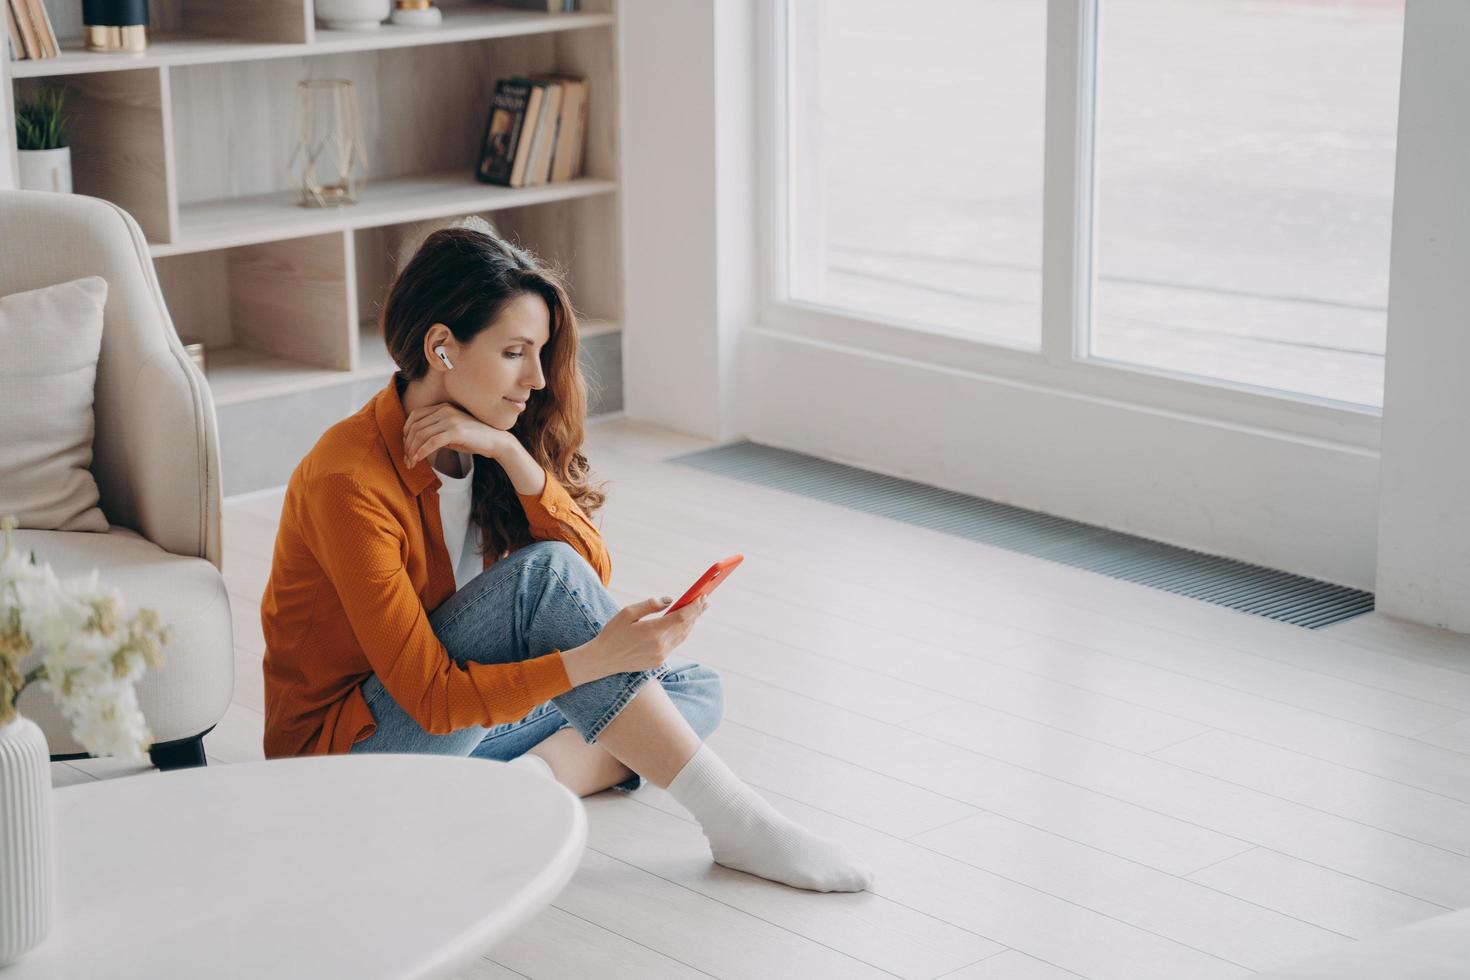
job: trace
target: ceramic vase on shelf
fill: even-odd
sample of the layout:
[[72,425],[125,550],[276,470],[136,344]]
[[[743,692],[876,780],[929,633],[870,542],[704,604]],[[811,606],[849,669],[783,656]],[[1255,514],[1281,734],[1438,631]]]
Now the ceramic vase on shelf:
[[0,968],[14,961],[42,942],[50,930],[55,910],[56,848],[48,747],[40,727],[19,714],[10,723],[0,725]]
[[82,0],[82,11],[86,49],[92,52],[127,54],[138,54],[147,50],[149,15],[147,0]]
[[69,145],[55,148],[40,150],[18,150],[19,189],[72,193],[71,153]]
[[315,9],[317,18],[329,29],[342,30],[353,30],[376,29],[389,17],[392,7],[392,0],[316,0]]
[[436,26],[442,23],[442,12],[429,0],[395,0],[391,23],[396,25],[425,27]]

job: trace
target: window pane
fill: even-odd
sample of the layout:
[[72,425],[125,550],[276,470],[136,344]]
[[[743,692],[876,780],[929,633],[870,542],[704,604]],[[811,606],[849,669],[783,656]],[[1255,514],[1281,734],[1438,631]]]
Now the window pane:
[[1100,0],[1096,134],[1097,192],[1091,354],[1096,357],[1381,407],[1393,179],[1403,14],[1403,0]]
[[917,6],[884,0],[789,0],[788,271],[792,298],[856,313],[866,318],[909,323],[1029,348],[1039,347],[1045,0],[933,0]]

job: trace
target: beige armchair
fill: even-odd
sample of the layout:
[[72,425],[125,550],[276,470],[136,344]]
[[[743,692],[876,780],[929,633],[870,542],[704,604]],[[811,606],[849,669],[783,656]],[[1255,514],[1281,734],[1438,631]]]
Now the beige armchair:
[[[111,528],[108,533],[20,529],[15,540],[65,577],[98,567],[103,581],[119,588],[129,608],[152,607],[174,628],[162,668],[150,668],[138,686],[139,701],[154,737],[153,762],[162,769],[205,764],[202,738],[222,718],[233,696],[233,647],[230,603],[222,575],[221,512],[222,497],[215,411],[207,383],[185,352],[167,311],[145,240],[134,218],[112,203],[79,195],[29,191],[0,192],[0,296],[96,274],[109,283],[94,398],[95,427],[92,470],[100,492],[99,505]],[[33,684],[19,697],[18,708],[44,730],[53,758],[85,756],[49,695]]]

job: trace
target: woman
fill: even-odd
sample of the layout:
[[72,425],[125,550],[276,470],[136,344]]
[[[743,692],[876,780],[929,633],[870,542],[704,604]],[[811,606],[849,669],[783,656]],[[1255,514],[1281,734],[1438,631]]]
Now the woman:
[[648,599],[620,609],[607,590],[612,563],[590,518],[605,497],[587,484],[588,463],[580,451],[585,419],[585,383],[578,369],[576,320],[562,283],[524,251],[479,230],[452,227],[430,235],[393,284],[382,313],[383,338],[399,369],[391,382],[355,414],[330,428],[289,477],[263,610],[267,756],[378,752],[441,753],[500,760],[537,769],[583,796],[612,787],[631,792],[646,778],[668,791],[699,820],[717,863],[795,886],[822,891],[862,891],[871,881],[871,872],[839,842],[813,834],[772,808],[702,743],[723,715],[722,683],[716,671],[685,659],[665,662],[707,606],[707,599],[654,618],[671,598]]

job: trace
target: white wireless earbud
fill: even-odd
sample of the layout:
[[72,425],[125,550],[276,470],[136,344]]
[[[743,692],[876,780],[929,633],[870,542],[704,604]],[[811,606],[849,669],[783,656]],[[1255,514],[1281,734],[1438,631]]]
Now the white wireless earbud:
[[441,345],[434,348],[435,354],[441,359],[448,369],[452,369],[453,365],[449,360],[445,352],[445,347]]

